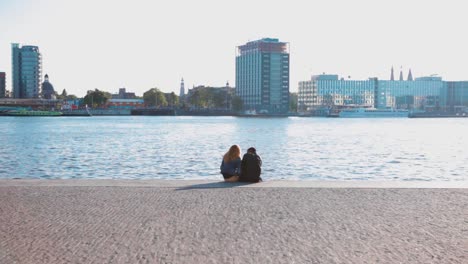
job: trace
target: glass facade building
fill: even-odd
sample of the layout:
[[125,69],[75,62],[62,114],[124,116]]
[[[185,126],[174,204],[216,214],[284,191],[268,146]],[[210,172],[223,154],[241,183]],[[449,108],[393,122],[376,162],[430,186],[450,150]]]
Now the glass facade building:
[[368,107],[374,106],[375,94],[377,83],[377,79],[371,79],[362,81],[358,80],[350,80],[338,79],[338,75],[329,75],[324,74],[312,76],[311,81],[303,81],[299,82],[298,99],[298,111],[307,111],[319,107],[325,107],[353,105],[358,105]]
[[427,106],[434,107],[439,104],[440,97],[444,83],[441,77],[422,77],[420,78],[416,78],[415,81],[400,81],[378,80],[378,88],[376,94],[376,108],[403,108],[408,109],[423,108]]
[[41,89],[42,57],[37,46],[21,46],[16,43],[12,43],[12,94],[14,98],[39,98],[41,94]]
[[298,110],[304,112],[318,108],[335,106],[346,107],[356,106],[363,107],[374,107],[380,109],[390,108],[401,109],[427,109],[429,108],[440,109],[452,108],[458,106],[468,105],[468,82],[451,82],[443,81],[441,77],[421,77],[414,80],[401,80],[397,81],[387,80],[379,80],[376,78],[372,78],[362,81],[338,79],[338,75],[318,75],[312,77],[311,81],[303,81],[299,82],[298,96]]
[[444,83],[441,95],[441,106],[446,109],[452,111],[457,109],[455,108],[464,108],[468,107],[468,81],[448,81]]
[[277,113],[287,113],[289,109],[289,44],[272,38],[264,38],[259,40],[249,42],[244,45],[237,47],[236,64],[236,95],[242,99],[245,110],[254,110],[258,112]]

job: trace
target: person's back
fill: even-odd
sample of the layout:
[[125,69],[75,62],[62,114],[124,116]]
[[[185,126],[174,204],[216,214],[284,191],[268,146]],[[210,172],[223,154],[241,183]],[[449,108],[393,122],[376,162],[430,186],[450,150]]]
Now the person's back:
[[224,180],[228,182],[234,182],[238,181],[239,178],[241,161],[240,156],[241,152],[240,151],[240,147],[237,145],[232,145],[229,150],[230,151],[226,152],[224,156],[220,167],[220,171],[223,176]]
[[239,181],[248,182],[257,182],[262,181],[261,176],[260,178],[262,161],[259,155],[256,154],[256,152],[255,148],[251,147],[246,154],[244,154],[241,164],[241,174],[239,180]]
[[225,179],[230,177],[238,175],[240,173],[239,169],[241,161],[240,157],[235,159],[225,163],[223,158],[220,168],[221,172],[222,173]]

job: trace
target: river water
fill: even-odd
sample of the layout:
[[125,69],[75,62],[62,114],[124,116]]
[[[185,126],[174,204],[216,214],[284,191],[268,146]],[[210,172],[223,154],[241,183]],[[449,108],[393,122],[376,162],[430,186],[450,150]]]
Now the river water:
[[0,178],[44,178],[58,179],[81,178],[121,179],[221,179],[219,168],[222,156],[232,144],[239,144],[243,152],[253,145],[263,160],[263,179],[312,180],[374,180],[419,181],[468,181],[468,119],[409,119],[405,118],[379,119],[299,118],[177,117],[141,116],[95,116],[91,117],[0,117]]

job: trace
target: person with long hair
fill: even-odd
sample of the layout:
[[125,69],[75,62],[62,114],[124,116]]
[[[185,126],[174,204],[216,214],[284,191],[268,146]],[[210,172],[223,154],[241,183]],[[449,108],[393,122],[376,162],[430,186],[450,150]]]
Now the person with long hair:
[[228,151],[224,154],[220,168],[222,174],[226,182],[237,182],[239,179],[240,174],[241,156],[241,151],[239,146],[237,145],[232,145]]

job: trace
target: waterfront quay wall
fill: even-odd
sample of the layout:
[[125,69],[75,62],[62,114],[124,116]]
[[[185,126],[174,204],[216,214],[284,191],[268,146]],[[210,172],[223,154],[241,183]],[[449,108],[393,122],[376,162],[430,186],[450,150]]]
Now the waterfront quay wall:
[[89,109],[90,114],[98,116],[99,115],[106,115],[111,116],[116,115],[114,116],[125,115],[131,115],[131,110],[129,109]]

